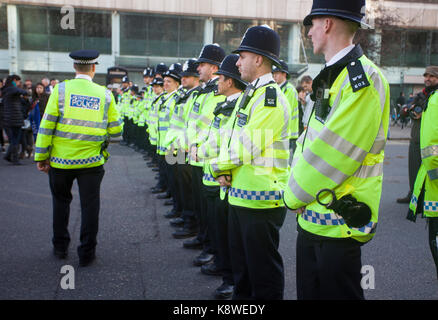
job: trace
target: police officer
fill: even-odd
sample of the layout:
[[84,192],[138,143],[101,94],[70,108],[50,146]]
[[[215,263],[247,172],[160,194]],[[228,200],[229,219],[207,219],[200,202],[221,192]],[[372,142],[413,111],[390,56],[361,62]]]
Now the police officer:
[[73,182],[77,178],[81,205],[81,217],[80,244],[78,248],[79,262],[80,266],[88,266],[95,258],[95,252],[100,202],[100,187],[104,174],[103,166],[108,157],[108,152],[105,150],[110,137],[121,136],[122,126],[112,93],[104,87],[91,82],[95,72],[99,52],[92,50],[82,50],[70,53],[70,57],[74,60],[74,68],[76,72],[76,78],[62,82],[54,88],[47,105],[39,131],[36,144],[35,160],[39,171],[49,173],[49,180],[53,201],[53,243],[55,256],[61,259],[66,259],[70,238],[68,227],[69,213],[72,197],[71,190]]
[[412,196],[408,215],[408,219],[415,222],[417,215],[422,213],[428,219],[429,235],[429,245],[435,265],[438,279],[438,147],[438,138],[437,134],[438,130],[438,125],[436,120],[438,115],[438,94],[436,93],[438,89],[438,66],[428,66],[424,74],[424,78],[426,87],[424,91],[425,92],[427,101],[425,105],[415,112],[417,117],[423,111],[421,118],[420,137],[421,159],[421,165],[416,178]]
[[[178,186],[178,190],[181,196],[182,202],[182,211],[179,218],[177,214],[168,214],[165,218],[173,218],[169,223],[175,227],[181,227],[186,230],[192,230],[196,229],[196,219],[193,207],[193,197],[191,185],[192,185],[192,170],[191,165],[187,163],[186,129],[188,120],[189,108],[192,101],[197,97],[201,90],[199,82],[199,74],[197,71],[197,59],[193,58],[188,60],[184,63],[181,75],[182,86],[186,91],[184,96],[178,98],[176,102],[175,110],[170,122],[170,127],[166,137],[170,148],[174,150],[175,160],[177,164]],[[199,248],[199,245],[197,245],[187,248]]]
[[358,27],[368,27],[363,23],[365,0],[344,1],[336,0],[314,0],[311,12],[304,20],[304,24],[310,27],[308,34],[312,41],[314,54],[324,54],[326,66],[313,81],[313,94],[314,108],[307,130],[298,139],[288,186],[284,194],[284,201],[288,207],[297,211],[298,218],[297,257],[297,299],[364,299],[361,284],[361,246],[372,239],[376,231],[382,186],[384,151],[388,129],[390,100],[388,83],[378,67],[365,56],[360,46],[352,43]]
[[204,163],[204,177],[203,182],[206,188],[209,188],[208,202],[210,207],[208,214],[208,229],[211,242],[215,251],[215,258],[213,263],[201,266],[201,272],[208,275],[221,275],[223,280],[222,284],[216,289],[214,294],[217,299],[225,299],[230,298],[233,292],[233,287],[234,281],[233,277],[229,250],[228,231],[228,197],[225,189],[220,190],[210,172],[209,160],[218,156],[220,149],[220,142],[225,133],[220,130],[224,128],[236,106],[236,103],[242,92],[246,88],[246,84],[241,78],[236,63],[239,58],[237,54],[231,54],[224,59],[216,75],[219,75],[218,86],[218,94],[226,96],[226,101],[218,103],[214,111],[215,116],[211,123],[209,130],[208,138],[203,144],[199,146],[197,154],[198,158],[202,158]]
[[[204,46],[197,60],[197,70],[200,79],[203,83],[201,92],[192,100],[188,106],[188,115],[186,133],[184,144],[184,148],[186,152],[190,152],[190,148],[196,151],[196,145],[199,139],[203,138],[213,117],[213,111],[218,98],[214,95],[217,87],[217,76],[213,75],[218,69],[225,55],[224,51],[218,44],[209,44]],[[197,237],[184,243],[185,247],[198,246],[204,246],[203,252],[196,259],[195,264],[199,266],[209,262],[213,259],[213,255],[208,251],[211,251],[207,235],[206,204],[203,194],[203,185],[202,181],[203,175],[203,163],[197,162],[194,158],[190,158],[189,163],[192,167],[192,185],[193,207],[196,217],[196,221],[192,221],[190,225],[177,230],[172,234],[176,239],[187,238],[197,235]]]
[[127,129],[129,120],[127,116],[127,113],[131,97],[130,93],[129,80],[128,76],[124,76],[122,79],[122,93],[118,106],[118,110],[124,122],[123,139],[120,143],[121,145],[126,146],[128,145],[128,131]]
[[290,74],[288,66],[286,62],[280,59],[281,66],[273,66],[273,75],[274,79],[281,89],[285,95],[289,103],[291,108],[290,131],[290,142],[291,160],[292,158],[296,144],[296,140],[299,135],[299,122],[298,93],[294,86],[289,82]]
[[278,34],[267,26],[255,26],[247,30],[239,47],[235,52],[240,56],[237,64],[243,80],[249,83],[244,93],[239,99],[230,121],[229,137],[222,141],[219,157],[210,162],[213,177],[217,178],[221,185],[228,188],[229,216],[228,220],[230,252],[234,281],[233,299],[256,299],[265,300],[282,299],[284,290],[284,274],[282,257],[278,251],[279,241],[279,231],[285,219],[286,209],[281,199],[281,191],[286,185],[289,156],[289,136],[290,106],[281,90],[272,77],[272,65],[279,65],[280,39]]

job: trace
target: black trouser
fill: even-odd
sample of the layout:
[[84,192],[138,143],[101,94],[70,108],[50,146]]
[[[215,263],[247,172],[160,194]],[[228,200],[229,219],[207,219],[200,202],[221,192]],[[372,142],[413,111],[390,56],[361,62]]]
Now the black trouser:
[[22,131],[21,127],[6,127],[5,129],[8,137],[9,145],[5,157],[13,161],[11,162],[18,162],[19,144],[21,139]]
[[100,203],[100,186],[105,172],[103,166],[93,168],[68,170],[51,168],[49,172],[49,181],[52,194],[53,210],[53,236],[52,241],[55,248],[61,250],[67,250],[70,240],[70,236],[68,230],[68,226],[70,210],[70,204],[72,200],[71,188],[74,180],[77,179],[79,190],[81,209],[80,245],[78,248],[78,255],[82,258],[88,257],[94,255],[97,242],[98,227]]
[[158,184],[159,188],[168,190],[168,183],[167,170],[166,166],[165,157],[157,154],[158,166],[159,171],[158,172],[159,177],[158,182]]
[[315,240],[306,235],[301,232],[298,232],[296,248],[296,267],[297,300],[349,300],[353,299],[358,300],[364,300],[363,290],[361,286],[361,244],[353,239],[323,240]]
[[278,251],[279,243],[279,232],[284,222],[286,212],[286,208],[281,207],[272,209],[253,209],[233,206],[229,206],[229,220],[228,231],[230,250],[230,254],[234,279],[234,287],[233,300],[279,300],[283,299],[284,289],[284,270],[282,257]]
[[410,189],[409,194],[411,197],[413,191],[416,178],[420,167],[422,162],[421,155],[421,151],[420,142],[414,141],[411,140],[409,147],[408,170],[409,168],[409,185]]
[[428,218],[429,230],[429,244],[432,255],[436,267],[437,275],[437,279],[438,277],[438,218]]
[[194,202],[194,209],[198,223],[198,233],[197,238],[204,246],[204,252],[206,249],[208,250],[209,241],[207,233],[207,219],[206,210],[207,212],[206,204],[206,200],[204,192],[204,186],[202,181],[203,177],[203,167],[192,166],[192,191]]
[[164,156],[167,173],[166,172],[169,189],[174,202],[173,207],[173,211],[181,213],[182,211],[182,200],[181,195],[179,191],[178,184],[179,177],[178,176],[177,168],[177,164],[170,165],[172,164],[167,163],[166,159]]
[[182,202],[182,217],[184,221],[184,227],[189,228],[197,228],[197,222],[196,217],[194,211],[194,203],[192,185],[192,166],[188,164],[177,164],[178,178],[178,188],[181,196]]
[[125,116],[123,120],[124,120],[124,124],[123,133],[122,135],[123,141],[128,142],[128,137],[129,125],[129,121],[128,117]]
[[223,201],[218,196],[215,201],[215,212],[214,219],[215,227],[216,243],[217,253],[215,262],[217,266],[222,273],[223,282],[229,284],[234,284],[230,255],[228,229],[228,211],[229,206],[228,201],[228,196],[227,195]]
[[205,197],[206,203],[206,207],[205,216],[207,225],[206,230],[206,234],[207,238],[204,244],[204,251],[211,253],[215,255],[215,261],[216,267],[218,262],[217,259],[218,248],[217,241],[217,232],[215,215],[216,213],[216,201],[220,196],[220,186],[211,186],[203,185],[203,190]]
[[3,133],[3,129],[4,128],[0,127],[0,146],[3,147],[4,147],[5,143]]

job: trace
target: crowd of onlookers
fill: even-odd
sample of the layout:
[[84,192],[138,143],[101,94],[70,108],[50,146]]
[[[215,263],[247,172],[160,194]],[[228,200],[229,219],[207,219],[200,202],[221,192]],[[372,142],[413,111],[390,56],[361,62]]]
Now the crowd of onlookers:
[[[33,154],[34,150],[34,145],[47,102],[52,91],[58,80],[54,79],[43,78],[40,82],[34,83],[29,78],[24,81],[17,75],[11,75],[4,79],[0,79],[0,142],[1,152],[5,153],[3,157],[6,160],[16,165],[21,164],[19,160],[26,157],[30,158]],[[8,149],[5,149],[6,137],[9,144]]]

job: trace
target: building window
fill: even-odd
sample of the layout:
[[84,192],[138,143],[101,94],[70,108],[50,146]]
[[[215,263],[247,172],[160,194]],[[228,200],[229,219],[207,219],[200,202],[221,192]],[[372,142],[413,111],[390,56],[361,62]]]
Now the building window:
[[409,67],[426,67],[426,59],[427,37],[427,31],[406,31],[406,44],[405,65]]
[[438,32],[434,31],[436,32],[432,32],[432,37],[431,48],[430,53],[431,51],[430,58],[430,64],[433,65],[438,65]]
[[47,9],[45,8],[34,7],[30,8],[24,7],[20,7],[19,10],[20,32],[20,45],[22,50],[31,50],[46,51],[49,49],[48,44],[48,22]]
[[150,56],[187,58],[197,56],[203,44],[203,40],[204,20],[196,18],[189,18],[176,16],[148,15],[121,13],[121,20],[120,40],[121,46],[120,50],[122,55]]
[[104,12],[86,12],[76,9],[74,13],[74,29],[63,29],[61,26],[61,20],[63,16],[60,12],[60,8],[19,7],[21,50],[28,50],[66,52],[82,49],[94,49],[104,54],[111,54],[111,14]]
[[216,19],[214,22],[214,42],[220,44],[227,54],[230,53],[238,48],[244,35],[248,28],[259,25],[268,25],[279,34],[280,40],[280,58],[288,62],[289,44],[289,33],[293,23],[286,23],[269,20],[244,20],[222,19]]
[[221,46],[225,51],[228,54],[237,49],[241,42],[243,36],[248,28],[252,26],[258,24],[252,22],[248,20],[234,20],[223,19],[219,20],[214,20],[214,34],[213,41]]
[[0,5],[0,49],[8,49],[8,35],[7,16],[7,11],[6,6]]
[[401,66],[403,58],[402,41],[402,30],[382,30],[382,38],[381,43],[382,41],[381,52],[381,65],[386,66]]

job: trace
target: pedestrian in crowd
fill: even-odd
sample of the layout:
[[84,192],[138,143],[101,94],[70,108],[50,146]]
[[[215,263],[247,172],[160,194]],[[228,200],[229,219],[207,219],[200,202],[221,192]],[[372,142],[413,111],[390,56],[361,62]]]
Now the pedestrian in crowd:
[[297,91],[293,85],[288,81],[290,79],[290,75],[287,63],[280,59],[281,67],[273,66],[273,77],[276,82],[280,87],[282,91],[285,95],[290,105],[291,109],[290,129],[289,130],[291,135],[290,142],[291,160],[296,146],[296,141],[299,135],[299,120],[298,99],[298,95]]
[[121,135],[122,126],[112,93],[104,87],[92,82],[96,69],[97,60],[99,52],[92,50],[83,50],[70,53],[76,73],[75,79],[63,82],[56,86],[49,99],[37,138],[35,157],[38,170],[48,174],[53,201],[53,238],[54,254],[59,260],[67,257],[70,238],[68,227],[70,204],[72,200],[71,188],[74,180],[78,183],[81,208],[80,244],[77,250],[79,257],[79,266],[84,267],[90,265],[95,259],[99,219],[100,201],[100,187],[104,174],[103,166],[109,155],[106,149],[108,145],[108,136],[116,137]]
[[313,109],[313,105],[314,103],[311,98],[311,96],[313,92],[313,82],[312,78],[308,75],[306,75],[301,78],[300,85],[304,88],[305,94],[305,98],[303,102],[302,103],[303,115],[302,122],[305,130],[307,128]]
[[48,95],[45,93],[43,83],[37,83],[33,91],[31,105],[31,110],[29,114],[29,118],[34,138],[34,141],[36,141],[37,136],[40,124],[48,99]]
[[415,112],[415,109],[420,108],[421,111],[427,101],[427,93],[425,88],[419,93],[417,94],[415,98],[409,99],[407,103],[410,117],[412,122],[411,133],[409,145],[408,158],[409,187],[408,193],[405,197],[397,199],[397,203],[401,203],[406,204],[410,203],[413,191],[416,178],[422,161],[421,158],[420,137],[420,133],[421,119],[422,112]]
[[314,0],[310,14],[305,17],[304,25],[310,27],[308,35],[312,42],[314,54],[323,54],[326,62],[325,67],[313,81],[312,100],[316,103],[305,134],[298,140],[288,184],[284,193],[284,200],[287,206],[297,212],[296,275],[297,299],[307,299],[364,299],[361,283],[361,246],[371,240],[375,234],[378,221],[379,206],[382,190],[384,151],[389,123],[390,100],[389,85],[379,68],[365,56],[359,44],[353,45],[353,39],[358,29],[369,27],[363,23],[365,0],[340,1],[336,0]]
[[252,27],[247,30],[238,49],[234,51],[240,56],[236,64],[243,80],[249,83],[229,121],[231,134],[221,144],[220,156],[210,162],[213,177],[217,178],[222,187],[229,187],[228,200],[230,206],[228,222],[230,253],[234,283],[233,299],[277,300],[283,299],[284,287],[284,270],[282,258],[278,250],[280,238],[279,232],[286,216],[286,209],[280,195],[286,186],[289,163],[289,148],[291,108],[285,96],[273,79],[272,72],[272,65],[281,66],[279,59],[280,47],[280,36],[273,30],[265,25]]
[[31,79],[26,79],[24,83],[23,89],[27,91],[28,91],[28,95],[29,97],[32,96],[33,84]]
[[415,181],[412,198],[410,204],[407,219],[411,221],[415,222],[418,214],[421,214],[427,218],[429,233],[429,246],[435,264],[438,280],[438,151],[437,147],[438,143],[438,124],[437,120],[438,114],[438,97],[437,93],[438,87],[438,66],[430,66],[426,68],[424,75],[426,102],[418,109],[414,109],[416,117],[419,119],[420,109],[422,109],[420,136],[421,164]]
[[296,88],[298,95],[299,122],[299,135],[301,135],[304,130],[304,127],[303,120],[304,113],[303,108],[304,110],[303,104],[305,104],[306,92],[302,86],[301,85]]
[[42,78],[41,82],[44,86],[45,90],[46,93],[50,95],[51,94],[50,81],[47,77],[43,77],[45,78]]
[[9,147],[5,156],[4,159],[15,165],[20,165],[19,158],[19,151],[22,132],[22,128],[24,125],[24,121],[22,97],[27,95],[27,91],[20,88],[21,84],[21,78],[17,75],[11,75],[7,77],[4,87],[2,89],[3,113],[3,124],[7,134],[9,143]]
[[[30,94],[25,97],[21,97],[21,101],[22,109],[24,120],[24,124],[22,128],[22,132],[20,142],[21,146],[21,150],[19,156],[20,159],[24,159],[26,152],[29,159],[33,150],[34,141],[33,137],[31,124],[29,118],[29,114],[31,110],[31,102],[30,100],[32,93],[30,89]],[[29,90],[26,91],[29,93]]]

